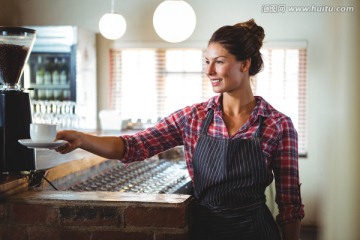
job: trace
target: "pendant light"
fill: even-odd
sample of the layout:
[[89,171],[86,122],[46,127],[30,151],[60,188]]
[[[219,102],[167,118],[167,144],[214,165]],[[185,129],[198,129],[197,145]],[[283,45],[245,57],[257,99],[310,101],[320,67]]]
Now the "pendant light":
[[99,22],[99,29],[101,34],[106,38],[111,40],[115,40],[120,38],[121,37],[122,37],[126,30],[126,22],[123,16],[119,14],[114,13],[114,0],[111,0],[111,13],[107,13],[102,16]]
[[182,42],[191,36],[195,28],[196,24],[196,16],[194,11],[192,7],[186,2],[182,0],[165,0],[157,7],[154,13],[153,18],[153,23],[155,30],[159,37],[166,41],[174,43]]

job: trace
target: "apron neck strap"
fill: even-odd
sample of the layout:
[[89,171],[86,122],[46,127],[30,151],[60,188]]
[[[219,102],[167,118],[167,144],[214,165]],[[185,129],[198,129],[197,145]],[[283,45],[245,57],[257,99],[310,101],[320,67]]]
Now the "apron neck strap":
[[263,122],[264,120],[263,116],[259,115],[258,117],[259,119],[259,123],[258,128],[255,133],[255,137],[256,137],[260,138],[261,136],[261,131],[263,126]]
[[203,135],[207,135],[208,129],[213,119],[214,113],[213,109],[209,109],[202,127],[201,128],[200,133]]

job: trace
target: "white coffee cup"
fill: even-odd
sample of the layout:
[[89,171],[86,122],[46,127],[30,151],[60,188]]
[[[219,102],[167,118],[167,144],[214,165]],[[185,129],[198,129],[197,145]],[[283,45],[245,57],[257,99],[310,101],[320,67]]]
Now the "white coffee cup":
[[56,139],[57,129],[57,125],[51,124],[45,124],[33,123],[31,124],[30,125],[30,136],[32,141],[37,142],[52,142]]

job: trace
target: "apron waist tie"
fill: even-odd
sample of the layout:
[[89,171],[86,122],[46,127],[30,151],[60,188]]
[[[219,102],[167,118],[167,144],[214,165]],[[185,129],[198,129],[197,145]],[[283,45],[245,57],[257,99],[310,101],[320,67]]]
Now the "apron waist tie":
[[251,203],[238,206],[218,206],[214,207],[209,205],[198,203],[197,204],[200,208],[204,208],[210,210],[214,212],[220,213],[233,212],[238,212],[236,211],[243,212],[252,211],[258,209],[262,207],[266,204],[266,200],[262,199],[261,200]]

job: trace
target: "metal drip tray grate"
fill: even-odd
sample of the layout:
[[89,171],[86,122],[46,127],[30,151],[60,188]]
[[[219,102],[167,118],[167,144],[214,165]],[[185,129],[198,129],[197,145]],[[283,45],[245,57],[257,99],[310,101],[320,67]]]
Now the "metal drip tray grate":
[[191,182],[186,165],[185,160],[167,160],[149,159],[144,161],[136,162],[127,165],[120,163],[79,183],[68,188],[67,190],[76,191],[99,191],[122,192],[149,193],[176,193],[191,194],[192,189]]

